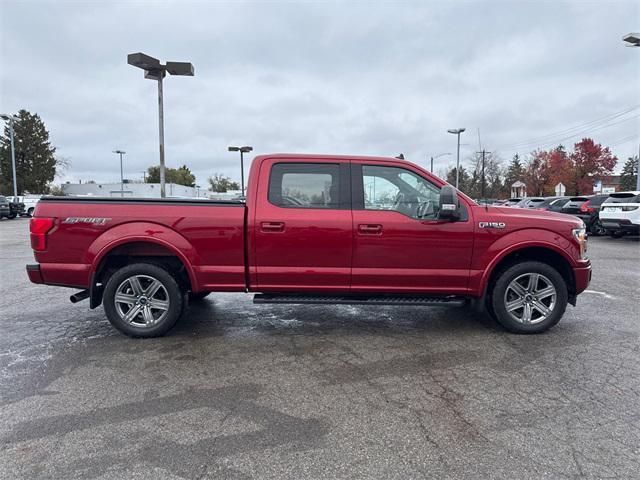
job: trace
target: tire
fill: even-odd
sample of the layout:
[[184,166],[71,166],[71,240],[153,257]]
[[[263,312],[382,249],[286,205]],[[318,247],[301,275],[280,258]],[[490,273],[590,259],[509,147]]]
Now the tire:
[[[491,293],[491,303],[496,320],[510,332],[522,334],[532,334],[544,332],[558,323],[565,312],[568,301],[568,294],[566,282],[557,270],[548,264],[534,261],[527,261],[520,263],[514,264],[504,269],[499,275],[493,286]],[[508,303],[511,308],[511,313],[507,308]]]
[[195,292],[197,293],[190,292],[189,295],[189,302],[197,302],[202,300],[208,296],[211,292],[205,291],[201,291],[203,292]]
[[34,212],[34,207],[32,207],[28,209],[27,214],[30,217],[32,217]]
[[610,230],[606,232],[611,238],[615,238],[615,239],[623,237],[625,234],[625,232],[621,231],[616,231]]
[[17,215],[18,214],[13,213],[11,214],[6,218],[12,219],[15,219]]
[[[151,263],[136,263],[122,268],[113,273],[107,282],[103,296],[103,304],[106,315],[111,324],[120,332],[131,337],[143,337],[147,338],[161,336],[168,332],[176,323],[183,313],[185,305],[185,296],[175,278],[165,269]],[[136,308],[132,318],[126,318]]]
[[602,236],[606,235],[607,231],[606,230],[602,225],[599,219],[596,219],[591,225],[589,228],[589,231],[592,235],[597,236]]

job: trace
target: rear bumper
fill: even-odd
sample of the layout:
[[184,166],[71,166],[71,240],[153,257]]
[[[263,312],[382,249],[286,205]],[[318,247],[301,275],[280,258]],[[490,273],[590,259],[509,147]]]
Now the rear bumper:
[[640,224],[634,224],[631,220],[625,219],[601,219],[601,223],[605,229],[609,230],[620,231],[624,231],[632,233],[636,233],[640,232]]
[[27,274],[31,282],[38,284],[43,284],[44,282],[40,268],[40,264],[27,264],[26,267]]
[[575,295],[579,294],[585,290],[588,286],[591,280],[592,274],[592,268],[589,260],[580,263],[584,263],[584,266],[581,266],[573,268],[575,279]]

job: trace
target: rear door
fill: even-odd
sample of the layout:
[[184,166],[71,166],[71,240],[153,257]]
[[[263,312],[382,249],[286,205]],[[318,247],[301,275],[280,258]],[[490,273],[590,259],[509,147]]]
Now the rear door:
[[438,220],[440,187],[425,178],[410,165],[382,163],[367,163],[353,160],[352,165],[353,216],[354,244],[352,271],[352,291],[369,292],[422,293],[463,293],[467,291],[473,245],[473,225],[469,218],[470,212],[464,207],[463,220],[455,222]]
[[350,199],[350,173],[348,160],[340,161],[333,159],[302,159],[298,161],[287,158],[286,160],[270,159],[263,161],[260,168],[254,226],[254,252],[257,289],[261,291],[327,291],[344,292],[349,290],[353,241]]

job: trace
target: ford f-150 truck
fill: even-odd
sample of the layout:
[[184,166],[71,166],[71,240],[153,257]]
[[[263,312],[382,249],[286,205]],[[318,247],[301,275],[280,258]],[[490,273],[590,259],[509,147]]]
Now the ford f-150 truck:
[[591,273],[584,223],[575,217],[541,211],[482,206],[429,172],[404,160],[375,157],[275,154],[256,157],[251,165],[246,202],[179,199],[151,199],[44,197],[37,205],[30,226],[31,243],[37,263],[26,267],[31,282],[82,289],[70,297],[75,302],[89,297],[91,309],[103,304],[106,315],[116,329],[133,337],[161,336],[174,326],[191,301],[197,301],[211,292],[253,292],[255,303],[340,304],[438,306],[472,304],[485,310],[508,330],[519,333],[539,333],[558,323],[566,308],[589,284]]

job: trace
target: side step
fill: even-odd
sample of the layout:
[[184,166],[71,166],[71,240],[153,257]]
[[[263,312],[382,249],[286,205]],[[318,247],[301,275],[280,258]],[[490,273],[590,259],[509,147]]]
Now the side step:
[[466,302],[465,297],[455,296],[430,296],[386,295],[324,295],[320,294],[316,295],[312,294],[272,294],[264,293],[262,294],[255,294],[253,300],[253,304],[329,304],[334,305],[338,304],[351,305],[387,305],[410,306],[463,306]]

